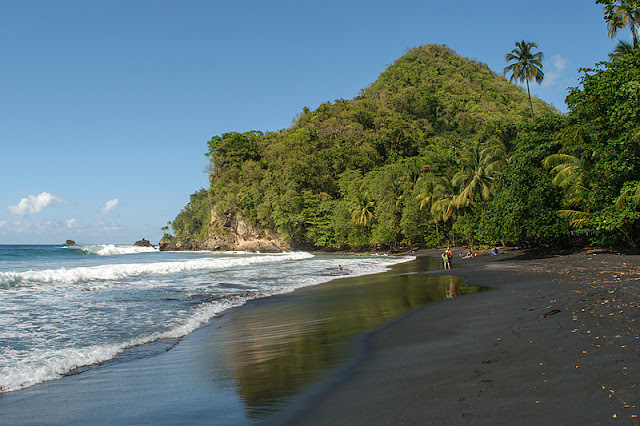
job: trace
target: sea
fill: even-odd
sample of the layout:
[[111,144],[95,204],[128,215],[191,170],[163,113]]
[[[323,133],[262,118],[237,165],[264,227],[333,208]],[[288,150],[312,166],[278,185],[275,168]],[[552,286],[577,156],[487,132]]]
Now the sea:
[[343,277],[353,277],[383,272],[392,265],[413,260],[414,256],[354,255],[329,255],[294,252],[273,254],[238,252],[160,252],[156,248],[127,245],[97,244],[70,246],[38,245],[0,245],[0,393],[7,394],[81,372],[85,368],[115,360],[134,348],[152,346],[159,341],[175,342],[232,308],[240,306],[251,300],[290,292]]

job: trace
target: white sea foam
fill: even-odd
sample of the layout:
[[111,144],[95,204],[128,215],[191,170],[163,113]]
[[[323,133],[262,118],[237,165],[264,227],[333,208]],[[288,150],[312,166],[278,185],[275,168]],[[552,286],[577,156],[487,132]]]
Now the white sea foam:
[[56,283],[67,284],[80,283],[98,280],[109,281],[119,280],[148,274],[161,275],[170,274],[193,270],[220,269],[263,263],[278,262],[290,260],[300,260],[314,256],[305,252],[293,252],[291,253],[243,257],[239,256],[213,257],[179,261],[171,261],[148,263],[139,263],[107,264],[97,266],[24,271],[20,272],[11,271],[7,272],[0,272],[0,286],[10,286],[31,285],[45,283]]
[[[0,288],[3,282],[15,287],[0,304],[7,317],[0,316],[0,339],[25,342],[14,347],[0,348],[0,393],[17,390],[61,377],[77,368],[108,361],[129,348],[164,339],[179,338],[189,334],[216,315],[254,298],[289,292],[301,287],[319,284],[341,276],[356,276],[382,272],[395,263],[410,261],[415,257],[375,257],[371,256],[317,257],[305,252],[279,254],[225,254],[193,258],[186,260],[128,264],[124,263],[91,267],[5,273],[0,273]],[[163,289],[160,297],[177,297],[176,302],[158,305],[153,297],[158,288]],[[219,290],[217,283],[242,286],[247,290],[226,292]],[[109,281],[136,277],[144,274],[144,279],[134,279],[119,283]],[[87,287],[102,291],[97,293],[83,291]],[[176,279],[168,274],[186,272]],[[36,285],[41,282],[53,284],[44,288]],[[193,295],[193,304],[178,304],[190,299]],[[149,297],[150,304],[145,305],[144,297]],[[88,284],[66,286],[80,282]]]
[[160,250],[156,247],[143,247],[132,245],[97,244],[99,245],[93,245],[79,246],[80,249],[89,254],[104,256],[132,254],[145,253],[154,253]]
[[43,351],[29,351],[29,352],[10,350],[3,354],[3,359],[0,363],[0,393],[14,391],[59,378],[77,368],[100,363],[112,359],[118,354],[132,347],[149,343],[162,339],[180,338],[192,332],[205,322],[222,312],[233,307],[242,305],[247,300],[235,299],[202,305],[195,313],[182,323],[165,331],[158,332],[128,340],[124,342],[99,345],[92,345],[75,348],[66,348]]

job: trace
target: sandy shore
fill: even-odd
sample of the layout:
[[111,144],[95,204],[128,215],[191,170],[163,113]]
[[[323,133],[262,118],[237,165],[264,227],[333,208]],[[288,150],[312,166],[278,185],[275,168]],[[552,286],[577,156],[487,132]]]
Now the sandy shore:
[[421,307],[450,297],[488,289],[465,285],[457,277],[419,274],[440,267],[439,260],[423,257],[413,261],[399,263],[382,273],[354,277],[336,270],[328,276],[335,278],[323,284],[300,289],[290,293],[255,299],[225,312],[183,338],[159,340],[151,344],[131,348],[107,362],[82,368],[66,376],[18,391],[0,393],[0,425],[60,424],[212,424],[237,425],[263,422],[292,406],[299,407],[309,403],[318,390],[330,386],[363,352],[360,343],[365,335]]
[[[420,309],[369,337],[367,355],[352,367],[345,378],[311,403],[308,409],[289,414],[288,422],[296,424],[490,424],[637,424],[640,413],[638,397],[640,358],[638,348],[640,313],[640,257],[593,251],[557,255],[546,253],[503,251],[498,255],[462,260],[456,256],[455,268],[445,273],[461,276],[469,283],[494,286],[494,291],[452,299]],[[439,252],[421,252],[425,255],[439,256]]]
[[[35,424],[246,424],[259,423],[308,425],[436,424],[637,424],[640,353],[638,347],[640,312],[640,257],[589,251],[558,255],[541,252],[503,251],[498,255],[461,260],[456,253],[455,269],[431,271],[429,257],[396,266],[388,273],[336,280],[326,284],[253,301],[232,310],[180,340],[141,346],[127,355],[126,360],[115,361],[20,391],[0,394],[0,425]],[[456,279],[436,275],[457,275],[471,284],[492,286],[495,290],[457,297],[425,306],[436,295],[447,297],[472,291]],[[417,254],[438,257],[440,252],[426,251]]]

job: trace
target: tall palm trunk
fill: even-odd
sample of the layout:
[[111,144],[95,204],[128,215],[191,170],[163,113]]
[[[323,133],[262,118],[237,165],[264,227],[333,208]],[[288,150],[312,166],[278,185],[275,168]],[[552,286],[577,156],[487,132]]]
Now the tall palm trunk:
[[522,82],[526,81],[532,120],[532,123],[535,123],[529,85],[529,80],[535,80],[538,84],[542,83],[544,76],[542,69],[542,62],[543,56],[542,52],[532,53],[532,49],[537,47],[536,43],[530,42],[525,42],[524,40],[520,42],[516,42],[516,48],[505,56],[507,62],[513,62],[504,69],[505,74],[511,73],[510,82],[518,81]]
[[530,81],[526,80],[527,85],[527,89],[529,101],[531,114],[532,122],[532,124],[535,124],[534,115],[533,110],[532,103],[529,86],[529,82]]

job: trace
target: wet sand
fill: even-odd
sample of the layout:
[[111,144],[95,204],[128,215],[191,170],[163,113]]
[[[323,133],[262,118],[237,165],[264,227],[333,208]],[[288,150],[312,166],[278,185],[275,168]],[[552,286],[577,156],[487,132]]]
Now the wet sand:
[[[640,311],[640,257],[588,251],[557,255],[541,252],[503,251],[498,255],[462,260],[455,251],[454,270],[424,272],[419,261],[394,268],[394,273],[342,280],[280,296],[256,300],[232,310],[178,342],[168,341],[140,348],[121,360],[21,391],[0,395],[0,424],[244,424],[248,423],[346,425],[397,424],[637,424],[640,357],[638,350]],[[470,289],[449,276],[432,290],[425,291],[423,278],[456,275],[471,285],[491,285],[495,290],[453,298]],[[437,292],[444,300],[424,307]],[[439,252],[425,251],[421,255],[439,256]],[[398,288],[385,294],[388,285]]]
[[[493,291],[453,299],[419,309],[407,317],[369,336],[367,355],[345,373],[344,379],[306,406],[287,413],[281,420],[294,424],[315,425],[428,424],[638,424],[640,373],[639,331],[640,313],[640,256],[592,251],[557,254],[542,252],[503,251],[498,255],[461,260],[455,252],[454,269],[445,273],[463,277],[468,283],[494,286]],[[436,256],[437,251],[421,253]]]
[[252,300],[243,306],[234,308],[182,339],[164,340],[134,348],[103,364],[84,368],[68,376],[19,391],[0,394],[0,425],[43,424],[249,424],[268,420],[290,406],[305,406],[304,401],[312,401],[317,390],[326,388],[363,354],[360,342],[367,334],[427,304],[477,291],[479,287],[464,285],[458,277],[419,274],[441,264],[424,256],[414,261],[396,265],[384,273],[359,277],[341,277],[346,271],[336,272],[334,280],[325,284],[298,290],[292,293]]

